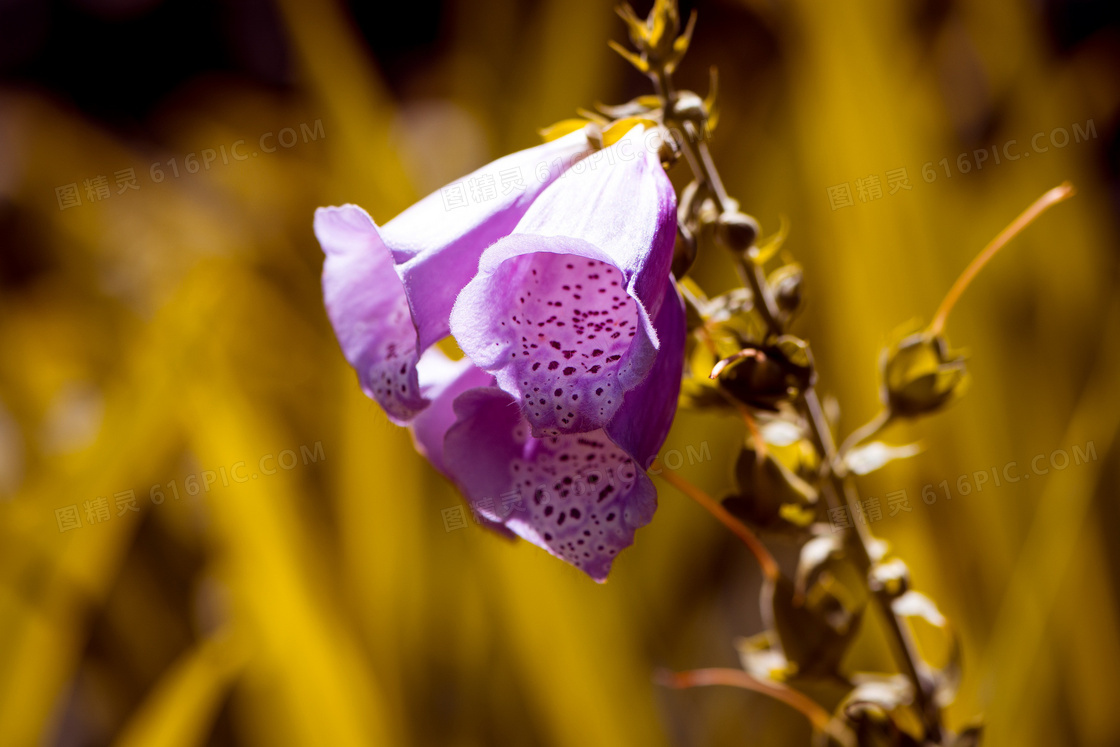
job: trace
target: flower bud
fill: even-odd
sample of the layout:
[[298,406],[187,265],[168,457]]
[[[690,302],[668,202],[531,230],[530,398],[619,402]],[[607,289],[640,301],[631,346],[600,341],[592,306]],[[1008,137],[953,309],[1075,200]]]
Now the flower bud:
[[743,253],[750,249],[758,235],[760,230],[759,225],[755,219],[737,210],[728,210],[719,215],[716,221],[716,235],[717,241],[729,250],[736,253]]
[[912,417],[937,411],[963,390],[966,374],[963,357],[950,355],[945,337],[919,333],[906,338],[895,346],[884,351],[881,360],[881,399],[894,415]]
[[668,113],[668,117],[675,121],[692,123],[699,134],[705,132],[708,116],[708,111],[704,100],[692,91],[679,91]]
[[874,592],[884,591],[892,599],[899,597],[910,590],[910,575],[908,567],[901,559],[895,558],[885,562],[874,565],[869,572],[868,580],[870,590]]
[[712,369],[711,378],[716,379],[725,391],[740,402],[760,409],[775,410],[781,402],[791,400],[813,384],[814,374],[811,356],[806,343],[789,335],[780,337],[775,345],[762,348],[749,347],[730,357],[722,360]]
[[773,290],[775,300],[780,310],[791,316],[799,310],[802,302],[803,272],[799,264],[789,264],[778,269],[769,277],[768,282]]

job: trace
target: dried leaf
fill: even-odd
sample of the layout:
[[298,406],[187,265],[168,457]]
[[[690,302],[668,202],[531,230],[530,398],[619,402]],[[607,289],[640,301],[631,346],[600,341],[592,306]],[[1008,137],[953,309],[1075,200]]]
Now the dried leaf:
[[852,449],[846,456],[844,461],[849,471],[858,475],[865,475],[882,467],[891,461],[913,456],[921,452],[920,444],[911,444],[899,446],[893,446],[880,441],[875,441]]

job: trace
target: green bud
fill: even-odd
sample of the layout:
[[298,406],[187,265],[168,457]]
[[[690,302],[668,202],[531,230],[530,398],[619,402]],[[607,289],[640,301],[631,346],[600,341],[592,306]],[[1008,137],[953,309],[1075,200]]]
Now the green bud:
[[796,395],[796,391],[791,385],[780,359],[776,359],[762,349],[747,349],[732,357],[722,360],[713,371],[712,376],[717,379],[721,387],[739,401],[761,409],[775,410],[779,403],[791,399]]
[[721,387],[740,402],[760,409],[775,410],[780,403],[793,399],[815,383],[815,374],[811,354],[805,342],[793,336],[783,334],[774,345],[763,347],[748,347],[716,364],[710,376],[718,381]]
[[716,221],[716,237],[718,242],[730,251],[737,253],[745,253],[753,244],[759,235],[760,229],[758,222],[753,218],[737,210],[728,210],[719,215]]
[[937,411],[962,392],[966,379],[966,371],[963,357],[951,355],[944,337],[919,333],[906,338],[896,345],[884,351],[881,360],[881,396],[884,403],[894,415],[913,417]]
[[768,282],[773,290],[775,300],[780,310],[791,317],[801,308],[802,298],[803,274],[801,266],[797,264],[790,264],[779,268],[770,275]]

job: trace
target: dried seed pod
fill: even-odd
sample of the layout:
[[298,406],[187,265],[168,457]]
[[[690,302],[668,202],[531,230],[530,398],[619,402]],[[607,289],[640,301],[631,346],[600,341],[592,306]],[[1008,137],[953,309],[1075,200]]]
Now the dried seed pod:
[[962,392],[966,381],[965,358],[950,354],[945,337],[919,333],[906,338],[896,345],[884,351],[881,360],[881,398],[893,415],[913,417],[937,411]]
[[718,242],[730,251],[739,254],[747,252],[759,235],[760,229],[758,222],[752,217],[735,209],[725,211],[716,218],[716,237]]
[[800,264],[793,263],[780,267],[769,276],[768,282],[773,290],[775,300],[780,310],[790,317],[796,314],[801,308],[803,283],[803,272]]

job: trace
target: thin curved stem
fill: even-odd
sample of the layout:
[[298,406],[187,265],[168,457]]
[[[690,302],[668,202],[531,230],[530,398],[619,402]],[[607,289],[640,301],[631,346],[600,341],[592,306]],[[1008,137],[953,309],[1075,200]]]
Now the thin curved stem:
[[940,334],[953,307],[976,276],[983,268],[1008,242],[1049,208],[1072,197],[1076,192],[1072,184],[1067,181],[1043,194],[1001,232],[975,257],[958,278],[941,303],[929,328],[930,335]]
[[849,451],[862,442],[877,434],[893,421],[893,414],[887,409],[882,409],[869,421],[852,432],[843,442],[837,450],[836,457],[837,462],[842,463]]
[[679,689],[701,686],[723,685],[745,689],[767,695],[793,708],[806,717],[817,731],[828,734],[847,747],[855,747],[856,743],[851,731],[841,723],[834,720],[828,712],[809,697],[787,686],[763,681],[742,670],[726,668],[706,668],[680,672],[663,671],[658,673],[656,679],[662,685]]
[[723,506],[701,489],[672,471],[664,469],[659,461],[655,461],[650,469],[660,469],[656,474],[682,492],[700,505],[743,541],[755,556],[765,577],[770,580],[776,580],[780,574],[779,567],[767,548],[749,528],[726,510]]

